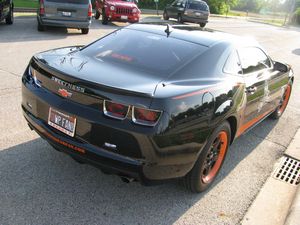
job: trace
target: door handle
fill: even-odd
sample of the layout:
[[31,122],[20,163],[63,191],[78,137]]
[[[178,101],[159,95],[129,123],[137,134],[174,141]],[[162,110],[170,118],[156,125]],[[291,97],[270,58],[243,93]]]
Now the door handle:
[[247,93],[253,94],[253,93],[257,91],[257,87],[253,86],[252,86],[250,87],[249,87],[246,89]]

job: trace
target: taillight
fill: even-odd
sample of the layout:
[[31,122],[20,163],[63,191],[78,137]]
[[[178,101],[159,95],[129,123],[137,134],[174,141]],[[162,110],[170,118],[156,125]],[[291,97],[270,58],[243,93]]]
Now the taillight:
[[40,15],[44,15],[45,14],[44,1],[45,0],[40,0]]
[[42,85],[41,81],[38,80],[36,74],[36,70],[31,66],[29,66],[28,70],[28,74],[31,78],[32,79],[34,84],[38,87],[41,87]]
[[92,17],[92,4],[89,4],[88,13],[88,17]]
[[132,119],[134,123],[147,126],[155,126],[157,123],[163,111],[145,109],[136,107],[132,107]]
[[129,110],[129,106],[123,104],[111,102],[111,101],[104,100],[103,105],[103,109],[104,113],[106,116],[121,120],[124,120],[127,116]]

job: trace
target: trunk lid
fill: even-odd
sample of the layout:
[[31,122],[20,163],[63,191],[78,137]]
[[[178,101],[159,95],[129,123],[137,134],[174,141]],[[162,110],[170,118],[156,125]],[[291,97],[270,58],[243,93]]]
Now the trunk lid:
[[[146,95],[150,95],[152,96],[158,83],[161,81],[161,78],[142,71],[139,71],[115,65],[115,64],[104,62],[95,58],[92,58],[82,54],[81,55],[81,51],[69,52],[75,49],[66,48],[62,49],[53,50],[43,53],[39,55],[49,66],[55,68],[63,73],[79,79],[84,80],[114,89],[120,89],[126,91],[133,92],[137,92]],[[68,52],[70,54],[65,54]]]
[[[59,89],[65,89],[72,92],[72,100],[87,105],[96,105],[96,98],[116,100],[121,103],[135,105],[139,105],[145,107],[149,107],[156,88],[161,79],[157,77],[144,73],[123,68],[107,63],[102,63],[95,59],[93,59],[83,55],[73,47],[74,48],[68,48],[53,50],[35,55],[34,60],[33,67],[38,70],[37,78],[42,82],[42,86],[51,91],[57,93]],[[132,98],[127,97],[132,95]]]

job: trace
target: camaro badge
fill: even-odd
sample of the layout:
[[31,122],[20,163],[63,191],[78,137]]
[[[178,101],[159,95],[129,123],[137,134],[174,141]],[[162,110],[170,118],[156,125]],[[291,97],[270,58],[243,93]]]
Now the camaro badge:
[[68,90],[62,89],[60,88],[58,91],[58,92],[61,96],[65,98],[73,96],[72,95],[72,93],[67,91]]

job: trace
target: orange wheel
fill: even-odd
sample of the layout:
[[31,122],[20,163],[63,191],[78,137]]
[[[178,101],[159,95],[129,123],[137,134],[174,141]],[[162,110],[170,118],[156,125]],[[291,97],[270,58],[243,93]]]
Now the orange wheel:
[[228,148],[230,144],[231,136],[231,130],[229,122],[225,121],[217,127],[212,133],[203,149],[201,151],[199,156],[192,169],[184,178],[184,184],[190,191],[195,192],[201,192],[209,188],[209,187],[213,182],[217,176],[224,161]]
[[290,98],[292,89],[292,83],[290,82],[287,86],[285,90],[279,105],[276,109],[270,116],[270,118],[275,119],[279,119],[284,112],[286,108]]
[[282,114],[285,110],[289,101],[289,100],[291,93],[291,85],[289,84],[286,89],[283,96],[282,101],[281,101],[279,109],[278,108],[279,113],[281,113]]
[[225,131],[221,131],[216,138],[210,148],[206,157],[202,173],[202,177],[201,178],[204,183],[209,183],[214,179],[218,172],[221,167],[221,166],[226,154],[228,143],[228,137],[226,132]]

